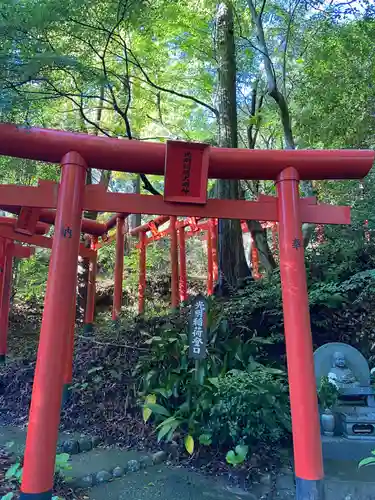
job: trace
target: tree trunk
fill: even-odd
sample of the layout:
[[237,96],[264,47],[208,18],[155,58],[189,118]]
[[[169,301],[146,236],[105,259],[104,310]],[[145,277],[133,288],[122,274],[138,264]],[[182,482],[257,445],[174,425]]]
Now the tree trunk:
[[[89,265],[89,259],[80,257],[78,258],[77,281],[77,292],[76,313],[77,320],[83,320],[86,307],[88,287]],[[94,135],[98,136],[102,115],[104,100],[104,86],[101,86],[100,93],[100,97],[97,110],[95,124],[96,122],[97,127],[94,131]],[[111,171],[102,170],[101,172],[100,183],[108,188],[111,175]],[[98,211],[88,211],[83,213],[83,217],[93,220],[97,219]],[[92,173],[91,169],[88,169],[86,180],[86,185],[92,185]],[[85,122],[84,117],[81,115],[81,125],[82,131],[88,133]],[[82,238],[82,242],[88,247],[90,246],[90,240]]]
[[[236,148],[238,146],[237,133],[236,71],[236,65],[234,32],[233,11],[231,2],[224,2],[218,5],[216,16],[216,50],[218,65],[218,95],[219,125],[218,144],[222,147]],[[218,241],[219,247],[219,287],[220,293],[225,294],[236,288],[241,280],[250,276],[250,272],[245,257],[241,225],[240,220],[220,220]],[[221,199],[240,199],[239,181],[217,180],[217,196]]]
[[[267,275],[271,274],[276,267],[276,263],[273,254],[269,247],[267,237],[267,230],[263,229],[259,221],[252,220],[248,220],[247,225],[252,237],[252,242],[258,251],[260,262]],[[258,82],[255,82],[252,90],[251,109],[251,121],[247,129],[248,145],[248,149],[255,149],[258,135],[260,128],[260,111],[262,107],[264,98],[262,94],[258,96]],[[258,194],[259,182],[252,181],[252,185],[254,186],[253,193],[255,196]]]
[[[272,97],[278,106],[283,132],[286,149],[295,149],[295,142],[292,127],[292,123],[289,108],[286,97],[279,89],[275,70],[269,52],[265,36],[262,18],[266,1],[265,0],[258,13],[254,0],[248,0],[248,4],[252,21],[255,27],[257,38],[258,50],[262,55],[267,81],[268,94]],[[311,237],[315,226],[312,224],[303,224],[302,230],[303,234],[304,246],[306,247]],[[303,196],[312,196],[314,193],[312,182],[306,180],[300,182],[301,191]]]
[[[141,214],[132,214],[129,218],[130,226],[130,230],[131,230],[141,225]],[[140,194],[140,190],[141,184],[140,179],[140,175],[137,175],[135,179],[132,182],[133,188],[132,192],[136,194]]]

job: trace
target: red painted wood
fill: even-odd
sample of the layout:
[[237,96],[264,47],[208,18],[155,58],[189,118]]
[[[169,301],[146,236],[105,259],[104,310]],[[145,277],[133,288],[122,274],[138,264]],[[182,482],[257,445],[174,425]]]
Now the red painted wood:
[[209,146],[206,144],[178,141],[167,141],[165,157],[164,188],[164,200],[169,202],[206,204],[207,196],[208,166],[209,155],[208,157]]
[[114,284],[113,306],[112,311],[112,320],[116,321],[121,313],[122,301],[123,285],[124,255],[124,237],[125,239],[124,230],[125,225],[124,222],[124,218],[118,216],[116,226],[116,244],[115,261]]
[[[0,224],[0,237],[2,237],[41,247],[42,248],[52,248],[53,244],[53,238],[49,238],[41,235],[35,235],[31,236],[23,234],[17,233],[10,226],[6,225],[4,226]],[[95,253],[93,250],[87,248],[82,244],[80,244],[79,249],[79,254],[83,257],[91,259]]]
[[55,237],[53,242],[40,338],[32,395],[26,444],[21,490],[24,494],[37,494],[51,490],[53,485],[55,459],[61,406],[64,372],[67,356],[67,336],[71,330],[73,304],[76,287],[77,267],[81,227],[82,205],[83,200],[87,165],[77,153],[69,153],[62,159],[62,175],[55,224]]
[[0,356],[6,356],[7,352],[8,325],[9,321],[10,300],[12,283],[12,274],[14,243],[9,240],[3,240],[0,262],[0,271],[2,275],[1,284],[0,322]]
[[188,297],[187,292],[187,281],[186,258],[186,252],[185,231],[185,227],[179,227],[178,232],[179,254],[179,282],[180,302],[182,303],[186,302]]
[[284,318],[284,324],[287,359],[292,421],[294,453],[295,475],[300,478],[308,480],[318,480],[324,477],[323,469],[320,428],[314,368],[312,340],[310,322],[302,230],[302,206],[299,202],[298,181],[298,172],[293,168],[288,168],[280,176],[277,186],[280,218],[279,227],[280,265]]
[[88,285],[86,306],[85,315],[85,324],[94,324],[95,312],[96,286],[97,264],[97,252],[95,252],[93,257],[90,261],[89,266],[89,270]]
[[170,246],[171,270],[171,305],[172,309],[176,309],[179,305],[178,280],[178,243],[177,239],[176,218],[177,217],[173,216],[170,219],[170,233],[171,237]]
[[146,279],[146,257],[145,232],[139,232],[140,247],[139,256],[139,276],[138,299],[138,312],[140,315],[144,314],[145,308],[145,301]]
[[[138,173],[163,175],[164,171],[166,148],[165,144],[94,136],[89,134],[75,133],[45,129],[18,127],[13,124],[0,124],[0,154],[49,162],[59,163],[61,157],[69,151],[75,151],[81,155],[92,168],[105,169]],[[219,148],[209,147],[209,178],[248,179],[275,180],[286,166],[293,167],[298,170],[301,179],[360,179],[366,176],[373,164],[375,157],[375,152],[370,150],[255,150]]]

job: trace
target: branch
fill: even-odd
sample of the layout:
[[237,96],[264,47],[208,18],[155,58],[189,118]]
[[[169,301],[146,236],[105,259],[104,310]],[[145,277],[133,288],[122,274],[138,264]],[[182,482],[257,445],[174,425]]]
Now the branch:
[[301,1],[302,0],[297,0],[295,5],[289,17],[286,36],[284,51],[283,58],[283,68],[282,72],[283,76],[283,91],[285,96],[287,94],[286,89],[286,73],[287,57],[287,53],[290,35],[291,33],[291,28],[293,19],[297,9]]
[[161,192],[160,194],[152,185],[145,174],[140,174],[140,177],[143,183],[143,188],[150,192],[150,193],[154,195],[161,196]]
[[135,62],[135,64],[139,69],[145,78],[147,83],[157,90],[164,92],[186,99],[190,100],[208,109],[214,114],[217,119],[219,118],[219,113],[217,109],[210,105],[198,99],[193,96],[172,90],[173,89],[168,89],[157,84],[152,81],[144,69],[141,65],[136,57],[133,52],[129,50]]

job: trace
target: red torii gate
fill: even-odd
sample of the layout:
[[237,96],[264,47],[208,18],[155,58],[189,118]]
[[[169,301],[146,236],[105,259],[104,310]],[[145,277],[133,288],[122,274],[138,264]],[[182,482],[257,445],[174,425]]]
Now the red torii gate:
[[[31,247],[25,247],[14,242],[0,237],[0,364],[5,363],[7,351],[7,346],[8,328],[12,278],[13,258],[29,258],[34,254],[35,249]],[[1,229],[1,225],[5,221],[0,221],[0,231]]]
[[[186,239],[202,231],[207,231],[207,294],[212,296],[214,283],[218,278],[217,247],[217,222],[213,219],[198,224],[198,218],[194,217],[188,217],[183,220],[177,220],[173,221],[173,218],[162,216],[148,222],[133,229],[130,233],[132,236],[139,235],[139,242],[136,246],[139,250],[139,269],[138,300],[138,311],[141,316],[144,312],[145,306],[146,272],[146,249],[148,245],[165,237],[171,236],[170,254],[171,256],[171,305],[172,309],[178,308],[179,303],[185,303],[188,297],[187,292],[186,249]],[[161,231],[159,230],[159,226],[170,220],[169,227]],[[151,231],[151,236],[147,237],[147,231]],[[177,237],[173,237],[173,233],[177,231]],[[190,231],[184,231],[190,226]]]
[[[298,184],[301,179],[362,179],[373,165],[375,152],[350,150],[330,151],[290,151],[242,150],[215,148],[200,144],[171,142],[165,144],[130,141],[48,130],[18,127],[4,123],[0,128],[0,154],[58,163],[63,167],[58,192],[50,186],[29,187],[23,186],[0,186],[0,204],[13,205],[22,201],[25,207],[56,208],[56,235],[53,244],[30,412],[20,499],[51,500],[63,381],[64,361],[67,354],[67,336],[74,295],[82,210],[141,213],[181,216],[279,221],[280,264],[294,447],[297,500],[323,499],[323,470],[318,409],[316,393],[301,223],[305,222],[346,224],[350,222],[350,208],[305,204],[299,197]],[[165,197],[106,192],[102,186],[84,186],[87,164],[91,168],[119,170],[150,174],[165,175]],[[275,180],[278,198],[258,202],[206,199],[207,175],[211,178]],[[70,236],[65,236],[68,227]]]
[[[55,210],[40,210],[36,208],[22,207],[2,207],[2,209],[18,214],[18,218],[0,217],[0,362],[5,362],[7,350],[7,340],[12,261],[13,257],[24,258],[29,257],[35,252],[35,246],[52,249],[53,239],[44,236],[48,231],[55,220]],[[96,282],[97,264],[97,246],[98,236],[104,238],[110,229],[117,225],[116,237],[118,242],[117,246],[122,248],[122,252],[118,258],[123,260],[123,249],[124,234],[121,229],[124,219],[128,214],[115,214],[106,223],[101,223],[88,219],[83,218],[81,228],[91,240],[91,248],[87,248],[84,243],[79,243],[79,256],[89,259],[89,270],[88,285],[84,321],[84,330],[87,334],[93,330],[95,311]],[[72,380],[72,369],[75,316],[74,311],[71,328],[71,344],[69,350],[71,354],[66,364],[66,371],[64,384],[66,391]],[[117,291],[114,295],[114,306],[118,302],[121,309],[122,285],[122,278],[116,281],[116,271],[115,280]],[[34,246],[28,247],[13,244],[15,240]],[[38,218],[44,221],[38,223]],[[39,181],[40,184],[47,181]]]
[[[13,257],[22,258],[28,258],[35,253],[35,246],[52,249],[53,239],[43,235],[50,229],[50,225],[43,222],[37,222],[38,210],[30,210],[23,208],[19,210],[20,217],[16,218],[0,217],[0,362],[5,362],[7,351],[7,343],[11,285],[11,278]],[[72,371],[74,336],[75,317],[74,308],[69,335],[69,346],[64,371],[64,397],[66,397],[68,389],[72,381]],[[89,284],[89,292],[87,300],[85,321],[92,325],[94,319],[95,297],[95,281]],[[96,263],[97,253],[87,248],[80,242],[79,255],[89,259],[91,263]],[[13,243],[19,241],[33,246],[26,247]],[[95,232],[95,225],[90,226]],[[95,222],[90,220],[89,223]],[[74,305],[76,300],[74,297]]]

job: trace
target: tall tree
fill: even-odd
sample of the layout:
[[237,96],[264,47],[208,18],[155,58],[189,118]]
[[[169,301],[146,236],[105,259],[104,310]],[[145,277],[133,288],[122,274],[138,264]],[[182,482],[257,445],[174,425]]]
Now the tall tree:
[[[216,52],[218,65],[217,69],[218,75],[218,100],[219,120],[218,143],[221,147],[238,148],[237,111],[236,88],[236,65],[234,32],[233,7],[231,1],[219,3],[216,15]],[[241,225],[239,220],[219,220],[219,288],[222,293],[228,293],[231,288],[236,288],[240,280],[251,275],[245,258]],[[240,182],[236,180],[217,180],[217,194],[219,199],[240,199]]]

